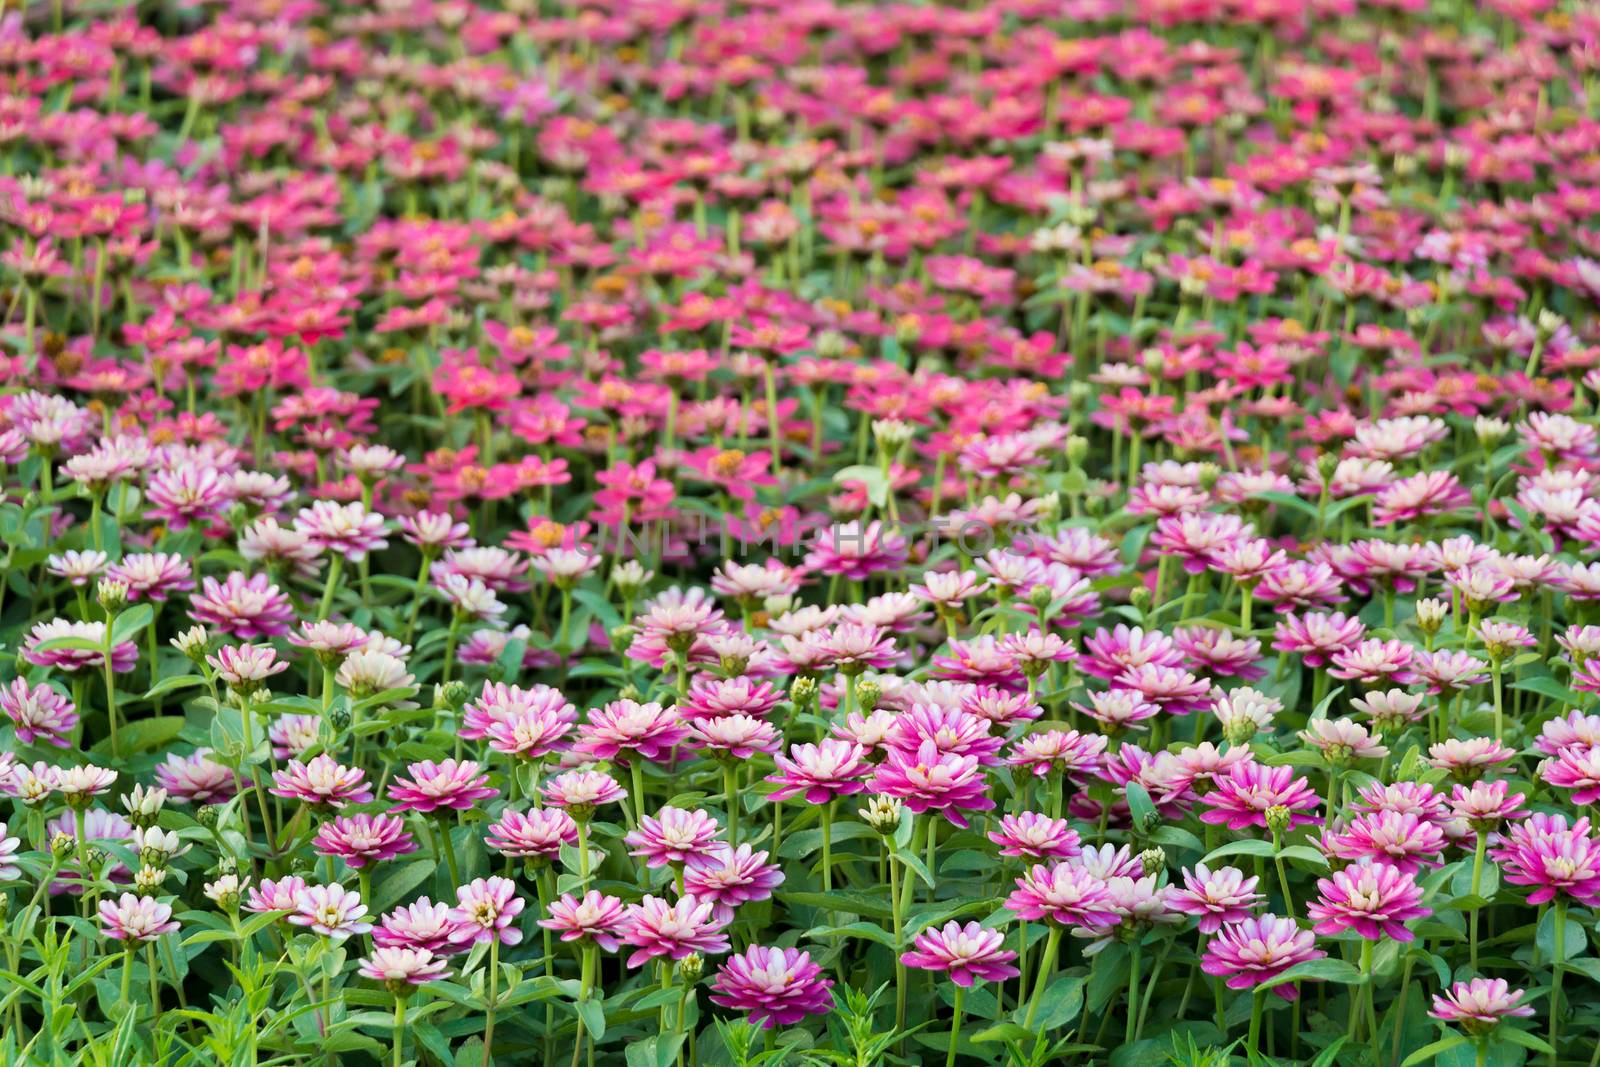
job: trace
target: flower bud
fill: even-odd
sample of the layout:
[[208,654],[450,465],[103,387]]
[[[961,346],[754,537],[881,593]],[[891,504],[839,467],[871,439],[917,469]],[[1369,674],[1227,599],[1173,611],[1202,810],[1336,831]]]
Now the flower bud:
[[1417,601],[1415,618],[1417,626],[1424,634],[1431,635],[1436,634],[1442,627],[1444,621],[1448,615],[1450,607],[1447,602],[1437,598],[1424,598]]
[[804,710],[809,708],[815,703],[818,687],[815,679],[807,676],[796,677],[790,686],[789,693],[790,701],[797,710]]
[[1264,814],[1267,827],[1274,837],[1278,837],[1289,829],[1292,821],[1292,810],[1285,805],[1274,805],[1267,808]]
[[98,582],[97,591],[99,603],[109,614],[114,614],[120,611],[127,605],[129,589],[127,582],[107,578],[103,578]]
[[167,877],[167,870],[146,864],[135,875],[134,881],[135,891],[142,896],[154,896],[159,890]]
[[893,834],[898,827],[901,819],[902,803],[898,798],[880,794],[872,797],[864,808],[858,809],[858,813],[866,824],[880,835],[887,836]]
[[882,694],[881,686],[873,680],[867,679],[858,682],[856,686],[856,698],[860,711],[868,715],[875,709]]
[[193,626],[173,638],[171,643],[177,650],[196,663],[203,662],[210,649],[210,636],[204,626]]
[[1072,467],[1080,467],[1087,456],[1090,443],[1086,437],[1074,434],[1068,437],[1065,446],[1065,454]]
[[53,856],[60,860],[73,855],[76,849],[76,842],[74,837],[64,831],[58,831],[52,835],[50,842],[50,849]]
[[677,971],[679,979],[686,985],[692,985],[699,981],[703,973],[705,964],[704,958],[698,953],[692,952],[677,962]]
[[152,826],[157,820],[164,804],[167,795],[165,789],[155,788],[147,788],[141,784],[136,784],[131,793],[121,796],[121,803],[128,813],[130,822],[137,828],[146,828]]
[[1166,853],[1159,845],[1140,852],[1139,859],[1143,873],[1146,877],[1156,875],[1165,869],[1166,863]]

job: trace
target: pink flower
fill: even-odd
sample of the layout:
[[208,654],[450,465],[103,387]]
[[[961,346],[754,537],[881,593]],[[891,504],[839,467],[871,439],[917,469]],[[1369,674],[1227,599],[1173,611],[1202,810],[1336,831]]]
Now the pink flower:
[[1445,993],[1434,995],[1430,1016],[1445,1022],[1458,1024],[1470,1034],[1480,1037],[1491,1032],[1506,1018],[1534,1016],[1534,1008],[1519,1003],[1526,991],[1520,989],[1511,989],[1505,979],[1479,978],[1454,983]]
[[620,802],[628,795],[618,782],[609,775],[598,771],[575,770],[562,773],[550,779],[542,788],[545,802],[553,807],[565,809],[574,819],[587,820],[598,806]]
[[549,904],[549,917],[538,920],[540,926],[559,933],[562,941],[590,940],[608,952],[616,951],[620,943],[619,938],[624,928],[625,910],[622,900],[590,889],[580,901],[568,893]]
[[647,760],[661,760],[688,736],[688,728],[680,720],[676,708],[664,708],[658,703],[641,703],[621,698],[591,712],[588,721],[580,726],[574,750],[596,761],[627,760],[633,753]]
[[480,878],[457,888],[458,905],[449,911],[449,917],[456,927],[449,935],[450,942],[459,945],[485,944],[497,938],[505,945],[516,945],[522,940],[522,932],[513,924],[526,903],[517,896],[515,884],[507,878],[491,877],[487,879]]
[[558,856],[562,844],[575,844],[578,838],[577,825],[567,812],[558,808],[545,809],[533,809],[523,814],[507,810],[488,828],[490,832],[484,839],[486,844],[508,857],[542,858],[549,859]]
[[155,768],[156,783],[176,800],[198,804],[218,804],[226,801],[234,795],[233,771],[210,758],[211,749],[202,748],[185,757],[169,753],[165,763]]
[[871,783],[872,791],[901,799],[909,810],[918,813],[931,810],[940,812],[953,824],[964,829],[968,824],[961,812],[965,810],[989,810],[995,808],[995,801],[988,793],[988,784],[978,758],[939,752],[933,741],[925,741],[915,753],[891,749],[885,761],[876,768]]
[[444,902],[434,903],[427,897],[421,897],[408,906],[402,906],[383,916],[382,922],[372,932],[374,944],[383,947],[404,947],[427,950],[437,955],[465,951],[464,947],[454,945],[450,940],[457,924],[451,916],[451,907]]
[[1080,776],[1094,773],[1102,762],[1109,740],[1104,736],[1092,734],[1084,735],[1075,730],[1051,730],[1024,736],[1016,742],[1007,758],[1009,765],[1022,767],[1035,776],[1042,778],[1052,772],[1070,772]]
[[304,926],[337,942],[343,941],[352,934],[366,933],[372,929],[371,923],[362,921],[368,910],[358,894],[336,883],[328,885],[315,885],[302,888],[295,896],[295,911],[286,918],[291,925]]
[[1034,859],[1068,859],[1080,852],[1080,836],[1065,819],[1055,819],[1043,814],[1032,812],[1023,812],[1016,815],[1004,815],[999,821],[999,829],[988,833],[989,840],[1000,846],[1000,854],[1006,856],[1024,856]]
[[866,788],[865,778],[873,768],[865,761],[865,750],[861,745],[835,738],[827,738],[816,744],[808,743],[792,745],[787,755],[778,754],[773,757],[777,773],[767,776],[767,781],[777,783],[780,787],[769,795],[771,802],[779,802],[797,794],[803,794],[808,804],[823,804],[837,796],[857,793]]
[[1017,888],[1007,898],[1004,905],[1024,920],[1035,921],[1046,918],[1064,925],[1097,928],[1113,925],[1120,920],[1111,903],[1111,897],[1103,879],[1083,867],[1068,863],[1059,863],[1053,866],[1036,865],[1016,881]]
[[702,810],[684,810],[669,806],[661,809],[653,816],[643,816],[637,829],[626,835],[623,841],[632,848],[629,854],[644,858],[648,867],[660,867],[668,864],[679,865],[703,862],[709,859],[720,830],[714,819]]
[[341,808],[351,803],[366,803],[374,798],[366,782],[365,771],[360,768],[345,768],[329,753],[321,753],[308,763],[292,761],[283,769],[273,772],[274,786],[268,791],[274,795],[290,799],[297,799],[312,805]]
[[30,686],[26,679],[19,677],[0,690],[0,709],[13,724],[17,741],[25,745],[40,742],[64,749],[71,745],[70,735],[78,720],[74,702],[44,684]]
[[295,614],[286,596],[262,572],[246,578],[242,572],[231,572],[221,584],[211,577],[202,578],[202,592],[192,597],[190,614],[194,621],[211,625],[236,639],[248,641],[287,633]]
[[1348,867],[1317,883],[1319,896],[1308,903],[1308,913],[1318,934],[1331,935],[1350,928],[1369,941],[1387,938],[1402,942],[1412,941],[1413,935],[1404,923],[1431,914],[1431,909],[1421,905],[1423,892],[1412,874],[1386,864],[1363,864]]
[[352,816],[340,816],[322,825],[312,843],[314,849],[321,855],[341,857],[351,868],[359,868],[370,862],[387,860],[396,856],[416,851],[416,846],[410,834],[405,831],[403,820],[396,816],[384,814],[372,815],[359,814]]
[[1499,844],[1489,853],[1501,865],[1505,880],[1512,884],[1535,887],[1527,898],[1529,904],[1544,904],[1560,894],[1590,906],[1600,903],[1600,842],[1591,836],[1589,819],[1580,817],[1569,826],[1565,816],[1534,813],[1524,820],[1514,824],[1501,836]]
[[479,696],[464,706],[460,734],[465,740],[476,740],[487,736],[490,727],[496,723],[509,723],[526,714],[535,714],[542,721],[576,722],[577,710],[557,689],[541,684],[525,689],[516,686],[486,681]]
[[397,776],[388,788],[388,795],[393,804],[391,811],[412,810],[425,813],[444,808],[459,810],[469,809],[479,800],[499,795],[488,783],[488,775],[481,773],[477,761],[448,758],[437,763],[430,760],[409,764],[406,773],[410,776]]
[[1211,824],[1221,824],[1237,831],[1251,826],[1266,827],[1268,808],[1287,808],[1290,816],[1289,827],[1315,822],[1319,799],[1309,787],[1305,777],[1296,777],[1292,766],[1266,766],[1252,762],[1237,764],[1229,773],[1216,779],[1213,790],[1203,798],[1208,809],[1200,814],[1201,821]]
[[[36,623],[23,643],[22,651],[23,659],[37,666],[50,667],[70,673],[85,669],[102,670],[105,662],[106,625],[104,621],[76,622],[58,618],[49,622]],[[133,669],[138,660],[138,650],[134,643],[125,641],[112,645],[111,660],[115,673],[125,673]],[[58,641],[60,647],[50,647]]]
[[1392,866],[1413,874],[1422,866],[1439,867],[1438,856],[1446,843],[1440,827],[1412,812],[1379,811],[1358,816],[1343,832],[1331,833],[1325,837],[1325,843],[1335,857],[1349,861],[1366,860]]
[[369,553],[387,546],[383,516],[367,511],[359,501],[342,504],[328,500],[316,500],[310,507],[299,510],[294,528],[307,537],[310,543],[326,551],[340,555],[350,562],[357,563],[365,559]]
[[817,573],[828,575],[840,575],[851,580],[862,580],[877,572],[896,569],[907,559],[907,547],[904,539],[886,530],[882,523],[874,521],[864,527],[857,521],[818,530],[805,561],[807,568]]
[[403,947],[376,947],[370,955],[358,960],[358,973],[363,977],[391,984],[419,985],[446,977],[448,973],[448,964],[426,949]]
[[754,850],[750,844],[742,844],[735,849],[727,844],[718,844],[689,864],[684,874],[685,892],[715,904],[714,914],[720,919],[731,922],[736,908],[748,902],[767,899],[786,878],[778,864],[767,862],[768,852]]
[[180,925],[173,920],[171,907],[152,898],[124,892],[116,900],[102,899],[97,907],[102,933],[108,938],[125,941],[150,942],[164,934],[176,932]]
[[[1200,966],[1206,974],[1225,978],[1228,988],[1238,990],[1252,988],[1274,978],[1298,963],[1323,957],[1327,954],[1317,949],[1313,933],[1299,928],[1293,919],[1266,914],[1226,925],[1209,942]],[[1275,987],[1272,991],[1283,999],[1292,1001],[1298,997],[1297,983],[1289,982]]]
[[742,953],[730,957],[719,969],[712,983],[711,1002],[748,1014],[751,1022],[760,1024],[765,1028],[796,1023],[808,1015],[826,1014],[830,1009],[832,980],[823,976],[822,968],[811,960],[809,954],[796,949],[752,945]]
[[728,939],[720,932],[727,924],[714,916],[714,905],[690,895],[684,896],[670,906],[662,899],[646,894],[640,903],[628,905],[622,939],[636,949],[625,962],[631,969],[662,955],[677,961],[692,953],[719,954],[729,950]]
[[255,913],[262,913],[295,910],[298,896],[308,886],[302,877],[287,876],[279,880],[263,879],[249,890],[243,910]]
[[1264,896],[1255,890],[1259,880],[1231,866],[1211,870],[1202,862],[1183,872],[1184,888],[1175,888],[1168,894],[1168,904],[1173,910],[1199,916],[1198,928],[1204,934],[1215,934],[1224,924],[1238,922],[1250,917],[1253,909],[1264,901]]
[[496,751],[529,761],[540,759],[557,749],[565,736],[572,728],[572,720],[561,716],[558,711],[540,707],[516,709],[509,718],[491,722],[484,732],[490,748]]
[[1003,981],[1021,973],[1011,963],[1018,954],[1004,949],[1004,936],[1000,931],[987,928],[976,922],[968,922],[965,926],[951,920],[942,928],[930,928],[915,936],[913,949],[902,954],[901,961],[906,966],[925,970],[946,972],[956,985],[969,988],[975,981]]
[[781,747],[781,741],[775,728],[767,721],[743,713],[724,716],[692,720],[689,724],[688,747],[706,751],[717,759],[747,761],[759,754],[773,754]]

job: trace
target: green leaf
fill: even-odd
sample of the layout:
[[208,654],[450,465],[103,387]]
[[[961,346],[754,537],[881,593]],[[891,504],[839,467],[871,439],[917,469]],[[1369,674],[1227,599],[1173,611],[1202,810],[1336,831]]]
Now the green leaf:
[[1362,974],[1353,964],[1333,958],[1322,958],[1307,961],[1297,964],[1257,987],[1258,990],[1266,990],[1301,979],[1327,981],[1349,985],[1361,984]]
[[892,910],[889,904],[861,893],[839,890],[830,893],[812,892],[777,893],[777,899],[788,906],[811,907],[829,911],[879,918],[892,918]]
[[169,676],[160,680],[145,693],[143,699],[150,700],[156,697],[178,689],[202,685],[206,682],[201,675],[185,674]]
[[1013,1022],[1001,1022],[978,1032],[970,1039],[975,1043],[1010,1042],[1033,1041],[1036,1035],[1033,1031]]
[[1403,1061],[1401,1067],[1414,1067],[1414,1065],[1426,1062],[1467,1043],[1469,1039],[1459,1034],[1454,1034],[1424,1047],[1413,1053]]
[[[1555,935],[1555,909],[1547,909],[1539,921],[1536,936],[1537,948],[1542,958],[1549,960],[1558,959]],[[1587,943],[1587,939],[1582,924],[1569,915],[1564,927],[1563,950],[1559,958],[1564,961],[1582,955]]]
[[404,865],[393,870],[374,887],[372,913],[377,914],[396,905],[437,871],[438,866],[433,860],[419,860]]
[[1545,1055],[1551,1055],[1554,1051],[1547,1042],[1528,1032],[1504,1025],[1495,1031],[1495,1037]]
[[668,1034],[661,1034],[630,1043],[625,1050],[626,1067],[666,1067],[675,1062],[680,1048],[686,1036],[682,1031]]
[[133,641],[154,618],[154,608],[148,603],[139,603],[121,613],[115,618],[112,628],[112,643]]
[[863,485],[869,500],[875,507],[882,508],[887,506],[890,488],[889,483],[884,473],[880,468],[866,465],[854,465],[840,469],[834,474],[833,480],[836,484],[859,483]]
[[588,999],[574,1001],[574,1007],[577,1013],[582,1020],[585,1029],[593,1039],[597,1042],[603,1038],[606,1031],[606,1022],[602,1002],[597,998],[592,997]]
[[892,933],[875,924],[864,922],[857,922],[837,927],[817,927],[807,932],[806,938],[845,937],[869,940],[892,949],[897,947],[896,939]]
[[1270,857],[1274,855],[1272,842],[1254,839],[1244,839],[1222,845],[1205,857],[1204,861],[1208,867],[1216,860],[1227,856],[1242,855]]

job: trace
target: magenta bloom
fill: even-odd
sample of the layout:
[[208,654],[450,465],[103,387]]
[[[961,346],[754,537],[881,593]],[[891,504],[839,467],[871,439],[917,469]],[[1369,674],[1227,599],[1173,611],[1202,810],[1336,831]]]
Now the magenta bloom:
[[808,743],[792,745],[787,755],[779,753],[773,757],[778,772],[768,776],[767,781],[776,783],[780,786],[770,794],[769,800],[777,802],[802,793],[809,804],[823,804],[837,796],[857,793],[865,788],[864,780],[873,768],[865,761],[866,750],[859,744],[835,738],[827,738],[816,744]]
[[485,682],[479,696],[464,706],[460,734],[465,740],[476,740],[487,736],[490,727],[496,723],[510,723],[526,713],[536,713],[541,721],[554,720],[570,724],[576,722],[577,710],[557,689],[544,685],[536,685],[526,689],[501,683]]
[[1053,866],[1034,865],[1023,877],[1016,880],[1017,889],[1008,896],[1005,906],[1027,922],[1046,919],[1069,926],[1099,928],[1113,925],[1120,921],[1103,878],[1087,869],[1070,863],[1060,863]]
[[1041,813],[1023,812],[1016,815],[1005,815],[999,821],[999,829],[988,834],[990,840],[1000,846],[1000,855],[1016,857],[1025,856],[1034,859],[1067,859],[1078,854],[1081,847],[1080,836],[1065,819],[1054,819]]
[[[23,658],[34,665],[58,669],[69,673],[85,669],[102,670],[105,660],[103,649],[106,635],[106,625],[103,621],[79,622],[59,618],[48,622],[36,623],[23,643]],[[111,659],[114,673],[127,673],[138,662],[138,650],[134,643],[123,641],[112,646]],[[49,647],[49,643],[59,640],[70,643],[70,647]]]
[[469,809],[479,800],[496,796],[498,792],[488,785],[488,774],[481,773],[477,761],[448,758],[437,763],[431,760],[410,764],[407,769],[408,777],[398,775],[389,787],[388,795],[393,804],[391,811],[413,810],[425,813],[444,808],[459,810]]
[[202,748],[185,757],[169,753],[166,762],[155,769],[156,782],[174,799],[199,804],[213,804],[225,802],[234,795],[234,782],[232,770],[210,759],[211,750]]
[[491,749],[524,760],[536,760],[548,755],[559,747],[565,736],[572,728],[572,721],[549,709],[535,707],[518,709],[507,719],[491,722],[484,731]]
[[871,784],[873,791],[901,799],[912,812],[938,811],[955,826],[965,828],[969,825],[961,812],[965,810],[989,810],[995,808],[995,802],[988,792],[988,784],[978,757],[939,752],[935,744],[928,740],[914,753],[890,749],[887,759],[875,769]]
[[374,944],[383,947],[405,947],[428,950],[436,955],[464,951],[465,947],[452,944],[451,935],[457,928],[450,906],[444,902],[434,903],[427,897],[421,897],[408,906],[402,906],[384,916],[380,924],[372,932]]
[[262,572],[249,577],[238,571],[230,573],[221,584],[209,576],[202,579],[201,592],[192,596],[190,614],[193,621],[208,624],[237,639],[247,641],[288,633],[294,618],[294,611],[287,597]]
[[361,562],[369,553],[387,546],[383,516],[367,511],[359,501],[343,504],[327,500],[317,500],[309,507],[300,510],[295,521],[295,529],[306,537],[311,544],[321,549],[344,556],[349,562]]
[[1540,766],[1540,777],[1554,787],[1571,790],[1571,801],[1577,805],[1590,805],[1600,798],[1600,749],[1574,746],[1563,750]]
[[588,819],[596,808],[601,805],[619,802],[627,795],[619,783],[609,775],[598,771],[568,771],[551,778],[541,789],[546,803],[554,807],[564,808],[576,818]]
[[1581,817],[1569,826],[1564,816],[1536,813],[1512,825],[1503,835],[1491,854],[1501,865],[1505,880],[1512,884],[1535,887],[1527,899],[1530,904],[1544,904],[1560,894],[1590,906],[1600,903],[1600,842],[1591,836],[1589,819]]
[[624,928],[625,910],[622,900],[589,889],[580,901],[568,893],[549,904],[548,917],[539,920],[539,926],[558,932],[562,941],[590,940],[606,951],[614,951],[620,946],[619,938]]
[[1489,1033],[1505,1018],[1530,1017],[1535,1014],[1533,1007],[1518,1003],[1526,992],[1521,989],[1511,989],[1505,980],[1479,977],[1453,984],[1445,993],[1434,995],[1430,1017],[1459,1025],[1471,1035],[1480,1036]]
[[717,844],[694,861],[686,870],[684,876],[685,892],[715,903],[714,914],[721,920],[731,922],[735,908],[751,901],[767,899],[786,878],[778,864],[767,862],[768,852],[755,850],[748,844],[742,844],[735,849],[725,844]]
[[913,949],[902,954],[901,961],[906,966],[925,970],[946,972],[957,986],[970,987],[976,981],[1003,981],[1021,973],[1010,962],[1016,958],[1016,952],[1004,950],[1004,936],[1000,931],[984,927],[979,922],[969,922],[965,925],[950,920],[943,928],[930,928],[915,936]]
[[350,868],[359,868],[370,862],[386,860],[396,856],[416,851],[416,845],[399,817],[386,814],[357,814],[353,816],[340,816],[322,825],[312,843],[314,848],[320,855],[341,857]]
[[812,961],[809,954],[796,949],[752,945],[742,953],[730,957],[719,969],[712,983],[711,1002],[746,1013],[751,1022],[760,1024],[765,1028],[796,1023],[807,1015],[826,1014],[831,1008],[831,979],[824,977],[821,967]]
[[1403,942],[1412,941],[1413,935],[1404,923],[1431,914],[1432,910],[1421,905],[1423,893],[1413,874],[1385,864],[1363,864],[1349,867],[1317,882],[1319,896],[1308,903],[1308,913],[1316,933],[1328,935],[1351,929],[1370,941],[1386,937]]
[[489,828],[490,833],[484,838],[485,843],[505,856],[532,858],[555,858],[563,844],[575,844],[578,838],[577,825],[567,812],[558,808],[534,809],[522,814],[507,810]]
[[729,943],[721,931],[727,924],[715,917],[713,902],[700,900],[692,895],[685,895],[672,905],[647,893],[640,903],[627,905],[623,940],[637,949],[626,959],[626,965],[632,969],[662,955],[677,961],[692,953],[719,954],[728,951]]
[[1290,827],[1315,822],[1319,798],[1309,787],[1304,777],[1296,777],[1292,766],[1265,766],[1252,761],[1234,766],[1231,771],[1215,780],[1213,790],[1203,798],[1208,809],[1200,814],[1202,822],[1225,825],[1236,831],[1251,826],[1266,827],[1266,811],[1277,806],[1290,810]]
[[1438,825],[1412,812],[1380,811],[1359,815],[1343,832],[1326,835],[1325,842],[1332,855],[1347,861],[1367,860],[1395,867],[1413,874],[1422,866],[1439,867],[1438,856],[1445,846],[1444,834]]
[[371,954],[358,961],[358,973],[362,976],[376,981],[417,985],[445,977],[448,972],[448,965],[444,960],[436,958],[430,950],[404,947],[376,947]]
[[668,806],[660,809],[655,816],[643,816],[638,828],[625,836],[624,842],[631,847],[630,854],[644,858],[648,867],[697,863],[708,860],[720,831],[718,824],[703,810],[685,810]]
[[102,932],[106,937],[116,940],[144,942],[152,941],[163,934],[176,932],[180,925],[173,920],[171,907],[152,898],[123,892],[117,900],[103,899],[98,904],[98,914]]
[[0,690],[0,709],[13,724],[17,741],[24,745],[40,742],[64,749],[70,746],[70,735],[78,720],[75,706],[72,701],[44,684],[31,687],[25,679],[18,677]]
[[307,883],[299,876],[287,876],[278,880],[264,879],[249,889],[243,908],[247,911],[258,913],[295,910],[298,895],[307,887]]
[[295,911],[286,918],[291,925],[304,926],[337,942],[342,941],[351,935],[365,933],[371,930],[371,924],[363,921],[368,911],[359,894],[336,883],[328,885],[314,885],[303,888],[295,895]]
[[351,803],[364,803],[373,799],[373,795],[366,783],[365,771],[359,768],[345,768],[327,753],[322,753],[307,763],[292,761],[283,769],[273,772],[274,786],[268,791],[274,795],[299,800],[312,805],[341,808]]
[[1255,890],[1259,880],[1255,876],[1247,877],[1235,867],[1223,867],[1212,871],[1201,862],[1192,870],[1183,870],[1184,887],[1170,890],[1166,902],[1172,910],[1199,916],[1198,928],[1204,934],[1214,934],[1225,924],[1239,922],[1250,917],[1254,908],[1264,901],[1264,896]]
[[449,935],[450,942],[459,945],[485,944],[496,938],[505,945],[516,945],[522,940],[522,932],[514,924],[517,916],[524,910],[525,902],[517,896],[515,883],[503,877],[491,877],[487,879],[480,878],[457,888],[458,905],[448,913],[455,927]]
[[622,698],[590,712],[588,721],[579,727],[575,750],[596,761],[626,760],[632,753],[652,762],[669,756],[672,749],[688,736],[687,726],[681,722],[676,708],[664,708],[658,703],[642,703]]
[[[1201,965],[1206,974],[1225,978],[1227,987],[1237,990],[1249,989],[1270,980],[1296,964],[1325,956],[1325,952],[1315,948],[1315,937],[1311,931],[1301,930],[1293,919],[1266,914],[1224,926],[1208,944]],[[1297,983],[1287,982],[1271,990],[1283,999],[1292,1001],[1298,997]]]

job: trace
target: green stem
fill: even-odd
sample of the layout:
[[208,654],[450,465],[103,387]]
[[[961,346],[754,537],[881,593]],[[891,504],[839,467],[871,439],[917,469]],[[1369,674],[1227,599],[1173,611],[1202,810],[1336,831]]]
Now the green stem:
[[317,619],[319,621],[327,619],[330,613],[333,599],[343,569],[344,559],[342,555],[335,553],[332,557],[322,597],[319,604]]
[[1062,928],[1059,924],[1051,924],[1036,980],[1033,994],[1024,1023],[1025,1028],[1032,1029],[1048,979],[1054,968],[1058,951]]
[[1560,1033],[1561,989],[1564,974],[1566,909],[1565,899],[1558,895],[1553,904],[1554,917],[1553,926],[1552,980],[1550,998],[1549,1044],[1551,1048],[1549,1060],[1553,1067],[1558,1061],[1558,1044]]
[[392,1039],[392,1067],[401,1067],[405,1012],[405,1002],[403,998],[396,996]]
[[483,1067],[489,1067],[492,1059],[492,1051],[496,1004],[498,997],[498,953],[500,941],[497,933],[490,941],[489,958],[488,965],[489,969],[486,1002],[486,1017],[484,1033]]
[[961,1025],[963,1014],[965,988],[957,985],[954,993],[953,1014],[946,1059],[946,1067],[953,1067],[956,1057]]

